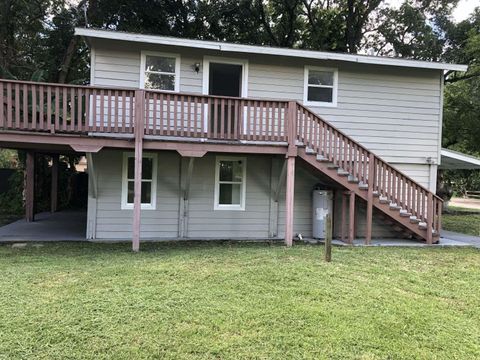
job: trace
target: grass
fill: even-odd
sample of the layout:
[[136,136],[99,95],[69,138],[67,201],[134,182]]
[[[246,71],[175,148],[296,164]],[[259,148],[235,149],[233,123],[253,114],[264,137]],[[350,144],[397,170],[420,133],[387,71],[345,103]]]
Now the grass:
[[20,215],[13,214],[2,212],[0,211],[0,226],[6,225],[19,219],[23,216]]
[[442,219],[442,225],[443,229],[467,234],[476,236],[480,236],[480,210],[460,207],[449,206],[448,212],[443,214]]
[[290,249],[265,244],[205,243],[144,244],[139,254],[131,254],[129,244],[52,243],[18,249],[5,245],[0,246],[0,359],[305,359],[480,359],[480,250],[470,248],[334,248],[332,264],[323,262],[323,246],[298,245]]

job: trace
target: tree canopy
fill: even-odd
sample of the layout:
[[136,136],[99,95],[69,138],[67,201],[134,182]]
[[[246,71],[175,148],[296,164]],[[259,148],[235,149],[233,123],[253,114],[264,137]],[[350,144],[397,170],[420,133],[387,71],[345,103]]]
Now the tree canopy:
[[469,64],[468,73],[446,73],[443,145],[474,154],[480,154],[480,86],[480,11],[479,7],[467,20],[458,23],[454,22],[451,15],[459,0],[406,0],[395,8],[384,0],[147,0],[69,0],[0,0],[0,76],[6,78],[87,84],[89,80],[88,49],[78,38],[73,36],[75,25],[105,29],[252,44],[355,53],[363,53]]

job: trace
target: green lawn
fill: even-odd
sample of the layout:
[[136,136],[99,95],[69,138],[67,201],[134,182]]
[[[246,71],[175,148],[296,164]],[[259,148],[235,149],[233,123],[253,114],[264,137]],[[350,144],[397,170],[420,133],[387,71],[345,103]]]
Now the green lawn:
[[472,235],[476,236],[480,236],[480,210],[471,209],[459,207],[450,206],[448,209],[448,213],[444,213],[442,219],[442,223],[443,229]]
[[470,248],[333,248],[333,263],[323,263],[323,247],[300,245],[288,249],[278,245],[221,243],[144,244],[139,254],[130,253],[130,244],[51,243],[40,247],[17,249],[0,245],[0,359],[9,359],[253,359],[469,359],[480,358],[480,250]]

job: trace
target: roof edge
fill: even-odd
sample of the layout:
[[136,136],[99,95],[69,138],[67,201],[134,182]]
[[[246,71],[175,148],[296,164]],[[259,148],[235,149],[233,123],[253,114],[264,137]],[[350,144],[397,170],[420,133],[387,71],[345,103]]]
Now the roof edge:
[[450,158],[464,162],[465,162],[479,166],[480,166],[480,159],[471,155],[466,154],[456,151],[444,148],[442,148],[441,151],[441,155]]
[[306,58],[321,60],[328,60],[352,62],[356,63],[417,68],[458,71],[467,71],[468,65],[441,63],[397,58],[339,53],[307,50],[271,47],[265,46],[236,44],[232,43],[187,39],[154,35],[148,35],[106,30],[82,28],[75,27],[75,35],[90,38],[95,38],[164,45],[206,49],[228,52],[238,52],[289,57]]

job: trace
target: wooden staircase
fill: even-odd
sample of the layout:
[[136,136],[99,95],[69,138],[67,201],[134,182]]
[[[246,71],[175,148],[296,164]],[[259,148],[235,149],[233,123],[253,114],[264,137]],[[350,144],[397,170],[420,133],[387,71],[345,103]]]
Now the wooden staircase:
[[366,243],[371,240],[373,208],[377,209],[391,220],[385,223],[393,225],[392,221],[411,234],[413,238],[424,239],[428,244],[437,243],[440,235],[442,204],[442,199],[397,169],[392,166],[312,112],[297,102],[295,128],[290,130],[295,138],[295,145],[298,150],[298,156],[331,179],[367,202],[367,226]]

